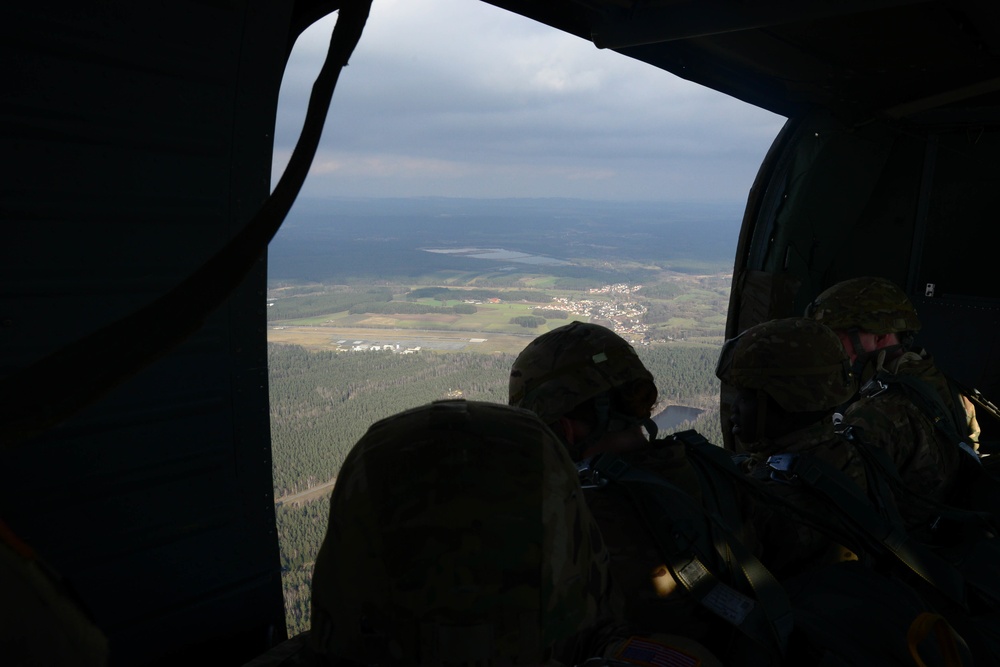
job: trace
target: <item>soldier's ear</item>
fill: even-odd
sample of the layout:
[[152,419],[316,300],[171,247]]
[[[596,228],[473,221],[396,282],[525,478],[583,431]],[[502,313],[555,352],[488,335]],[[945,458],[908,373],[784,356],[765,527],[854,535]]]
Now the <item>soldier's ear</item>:
[[558,421],[564,439],[568,445],[572,446],[583,440],[589,433],[589,429],[584,422],[565,416],[561,416]]
[[558,418],[558,424],[563,438],[567,445],[571,447],[575,444],[576,439],[573,427],[573,420],[565,416],[563,416]]

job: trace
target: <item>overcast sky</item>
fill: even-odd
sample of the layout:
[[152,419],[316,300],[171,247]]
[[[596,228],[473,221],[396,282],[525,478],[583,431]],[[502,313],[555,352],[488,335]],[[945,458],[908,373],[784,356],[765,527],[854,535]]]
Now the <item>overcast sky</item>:
[[[335,91],[321,146],[301,195],[308,198],[441,196],[454,197],[566,197],[615,200],[695,201],[744,201],[759,165],[784,118],[684,80],[666,72],[476,0],[375,0],[365,31]],[[275,141],[275,184],[298,135],[312,82],[321,65],[336,16],[331,16],[311,27],[296,43],[282,83]]]

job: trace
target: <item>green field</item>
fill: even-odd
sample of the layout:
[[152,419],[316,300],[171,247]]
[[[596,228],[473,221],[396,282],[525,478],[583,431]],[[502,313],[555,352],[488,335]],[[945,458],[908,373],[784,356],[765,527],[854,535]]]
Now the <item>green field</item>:
[[[509,334],[535,336],[574,320],[596,321],[613,328],[633,342],[693,340],[721,345],[728,303],[729,274],[692,275],[664,273],[658,280],[631,293],[590,292],[605,287],[594,281],[586,289],[570,290],[553,287],[557,281],[554,276],[536,275],[520,280],[518,285],[493,290],[500,299],[499,303],[477,300],[474,313],[450,312],[453,307],[471,307],[455,293],[463,288],[451,279],[437,282],[437,286],[451,290],[439,298],[405,299],[407,293],[417,288],[427,290],[430,279],[404,284],[361,285],[352,287],[316,284],[306,287],[274,289],[269,294],[269,301],[277,307],[270,312],[271,340],[279,342],[290,336],[277,327],[322,327],[383,332],[387,330],[449,332],[461,336]],[[567,319],[549,318],[536,320],[538,326],[528,327],[511,321],[515,318],[532,316],[538,308],[567,312]],[[426,313],[350,312],[372,301],[380,309],[407,308],[411,304],[435,311]],[[472,294],[483,293],[473,282],[464,286]],[[501,298],[507,293],[520,297],[510,302]],[[305,315],[281,318],[282,313]],[[570,305],[553,299],[568,299]]]

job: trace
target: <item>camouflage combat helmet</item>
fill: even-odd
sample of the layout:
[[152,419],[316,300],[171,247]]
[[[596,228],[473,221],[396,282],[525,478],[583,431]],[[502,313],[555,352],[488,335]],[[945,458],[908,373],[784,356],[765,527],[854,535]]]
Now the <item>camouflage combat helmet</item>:
[[375,423],[352,449],[341,470],[332,496],[328,529],[314,568],[311,637],[315,649],[328,657],[366,665],[537,664],[550,659],[552,647],[593,626],[610,607],[611,589],[605,546],[584,502],[575,467],[556,436],[531,412],[497,404],[454,400],[434,402]]
[[653,384],[653,376],[645,367],[630,344],[611,330],[599,325],[575,321],[539,336],[519,354],[512,366],[509,383],[509,404],[531,410],[540,416],[543,422],[550,424],[583,402],[609,390],[635,380],[645,380]]
[[831,329],[809,318],[787,318],[773,320],[754,326],[726,342],[722,350],[715,373],[722,381],[739,389],[757,390],[766,393],[786,412],[811,412],[831,409],[850,399],[856,391],[856,382],[851,372],[849,359],[840,340]]
[[882,334],[920,331],[921,324],[911,302],[903,290],[891,281],[880,277],[859,277],[837,283],[820,294],[806,308],[805,315],[837,330],[845,330],[856,328],[875,334]]

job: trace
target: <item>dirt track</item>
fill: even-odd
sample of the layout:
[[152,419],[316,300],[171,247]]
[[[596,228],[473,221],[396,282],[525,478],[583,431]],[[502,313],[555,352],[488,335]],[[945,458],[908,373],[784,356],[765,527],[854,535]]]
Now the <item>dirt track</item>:
[[304,491],[299,492],[280,497],[275,499],[275,505],[286,504],[298,506],[316,500],[324,495],[331,493],[336,479],[335,478]]

